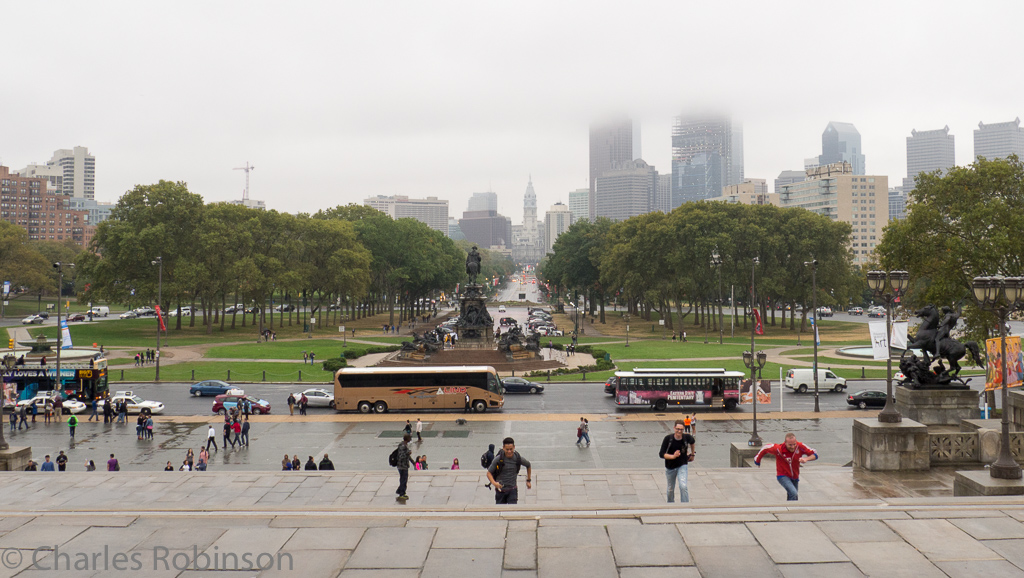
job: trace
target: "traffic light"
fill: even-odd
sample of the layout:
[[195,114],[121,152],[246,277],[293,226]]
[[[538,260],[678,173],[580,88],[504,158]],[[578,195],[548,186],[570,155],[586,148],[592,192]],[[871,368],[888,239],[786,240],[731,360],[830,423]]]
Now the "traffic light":
[[13,350],[15,347],[13,338],[10,338],[9,341],[9,349]]

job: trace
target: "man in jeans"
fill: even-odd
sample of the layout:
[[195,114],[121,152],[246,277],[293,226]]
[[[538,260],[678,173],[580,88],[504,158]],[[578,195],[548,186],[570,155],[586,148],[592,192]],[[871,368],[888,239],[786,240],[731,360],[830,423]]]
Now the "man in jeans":
[[674,492],[677,482],[680,490],[680,502],[689,502],[687,479],[687,464],[695,458],[695,439],[692,435],[685,433],[685,426],[683,420],[676,420],[674,427],[674,433],[666,436],[661,445],[659,456],[665,461],[667,484],[667,503],[674,503]]
[[788,501],[798,501],[799,472],[801,464],[816,460],[818,456],[815,450],[810,448],[798,441],[794,433],[787,433],[783,444],[765,445],[756,456],[754,462],[759,468],[762,457],[766,454],[775,455],[777,468],[777,481],[786,489]]
[[405,433],[398,447],[398,455],[397,466],[399,473],[399,485],[396,494],[398,494],[398,500],[408,500],[407,487],[409,467],[413,462],[408,444],[411,440],[411,434]]
[[503,448],[494,458],[487,470],[488,481],[495,487],[495,504],[518,504],[518,498],[517,477],[521,467],[525,466],[527,470],[526,484],[528,489],[532,489],[532,468],[530,462],[524,458],[516,451],[513,438],[507,436],[503,441]]

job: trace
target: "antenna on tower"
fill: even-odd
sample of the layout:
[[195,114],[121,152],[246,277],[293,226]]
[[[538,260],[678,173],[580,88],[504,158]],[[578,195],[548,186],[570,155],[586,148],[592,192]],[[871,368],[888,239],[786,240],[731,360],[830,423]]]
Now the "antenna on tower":
[[245,171],[246,179],[245,188],[243,194],[243,202],[248,201],[249,199],[249,174],[255,167],[250,165],[247,160],[245,167],[239,167],[232,170],[241,170]]

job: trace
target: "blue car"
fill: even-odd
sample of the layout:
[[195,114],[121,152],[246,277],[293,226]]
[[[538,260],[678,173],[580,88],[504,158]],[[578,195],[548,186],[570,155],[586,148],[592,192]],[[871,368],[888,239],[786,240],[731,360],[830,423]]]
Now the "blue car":
[[194,384],[190,388],[190,395],[195,396],[215,396],[224,394],[235,387],[225,382],[218,380],[205,380]]

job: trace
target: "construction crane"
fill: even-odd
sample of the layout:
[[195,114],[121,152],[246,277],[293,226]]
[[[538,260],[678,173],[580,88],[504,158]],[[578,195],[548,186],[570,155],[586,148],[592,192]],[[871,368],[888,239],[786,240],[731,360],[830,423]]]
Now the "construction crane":
[[239,167],[232,170],[241,170],[245,171],[246,179],[245,188],[243,194],[243,204],[249,200],[249,174],[255,167],[250,165],[247,160],[245,167]]

